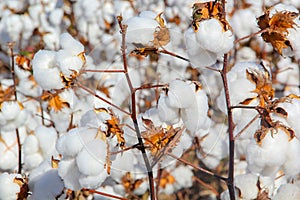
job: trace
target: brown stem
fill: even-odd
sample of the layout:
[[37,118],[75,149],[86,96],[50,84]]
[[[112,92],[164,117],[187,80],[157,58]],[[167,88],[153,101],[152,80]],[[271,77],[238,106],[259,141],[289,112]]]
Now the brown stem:
[[131,115],[130,113],[124,110],[118,106],[110,102],[104,98],[98,95],[90,89],[81,84],[82,83],[77,82],[77,84],[76,82],[77,86],[89,93],[96,97],[97,98],[103,101],[113,107],[119,110],[127,115]]
[[118,23],[121,31],[122,37],[122,44],[121,49],[123,61],[124,72],[131,94],[131,117],[133,121],[138,141],[143,158],[147,171],[150,190],[150,196],[151,200],[155,200],[156,198],[155,193],[154,180],[152,168],[149,161],[143,141],[139,127],[137,119],[136,102],[136,90],[133,86],[130,78],[128,72],[127,60],[126,53],[126,37],[127,25],[123,25],[122,22],[122,17],[118,15]]
[[[14,43],[10,43],[7,45],[9,45],[11,56],[11,72],[13,81],[14,93],[14,97],[16,102],[17,100],[17,87],[16,89],[17,84],[15,72],[14,66],[15,66],[14,58],[14,54],[13,49]],[[22,145],[20,139],[19,131],[17,127],[15,130],[16,134],[18,149],[18,173],[21,174],[22,172]]]
[[168,85],[164,84],[159,84],[155,85],[147,84],[145,85],[143,85],[137,88],[135,88],[136,92],[138,90],[148,89],[155,88],[165,87]]
[[234,41],[235,44],[238,43],[243,40],[246,39],[253,37],[259,34],[267,32],[269,29],[267,28],[268,29],[264,29],[259,31],[246,36],[238,39]]
[[227,111],[228,119],[228,123],[229,143],[229,165],[227,183],[228,188],[230,197],[231,200],[235,200],[234,181],[234,133],[233,135],[234,125],[233,120],[232,109],[231,105],[230,98],[227,76],[227,59],[228,55],[224,53],[224,57],[223,68],[220,72],[222,79],[223,84],[225,93]]
[[212,172],[201,167],[195,165],[181,158],[176,156],[173,154],[169,152],[166,152],[166,154],[176,159],[181,162],[194,168],[195,169],[196,169],[204,173],[215,177],[226,182],[227,182],[227,178],[223,177],[213,173],[214,172]]
[[213,194],[215,194],[218,198],[220,194],[219,193],[213,186],[207,183],[206,183],[197,177],[194,176],[193,179],[205,187],[211,190]]
[[122,69],[110,69],[112,70],[108,69],[98,70],[89,69],[86,69],[81,71],[82,73],[89,72],[93,72],[108,73],[123,73],[126,72]]
[[87,191],[91,193],[95,193],[103,196],[110,197],[114,199],[125,200],[129,200],[126,198],[124,198],[109,194],[94,190],[86,189],[82,189],[82,191]]
[[171,52],[164,49],[162,50],[161,50],[158,52],[170,55],[183,60],[189,62],[190,62],[190,60],[184,57],[183,57]]

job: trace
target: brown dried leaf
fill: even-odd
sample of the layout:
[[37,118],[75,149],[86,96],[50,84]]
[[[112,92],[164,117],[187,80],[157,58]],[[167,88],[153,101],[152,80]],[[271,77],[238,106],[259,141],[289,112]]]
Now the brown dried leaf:
[[68,108],[70,107],[69,103],[60,98],[61,97],[57,94],[53,95],[51,95],[48,106],[49,109],[54,109],[55,112],[61,111],[64,107]]

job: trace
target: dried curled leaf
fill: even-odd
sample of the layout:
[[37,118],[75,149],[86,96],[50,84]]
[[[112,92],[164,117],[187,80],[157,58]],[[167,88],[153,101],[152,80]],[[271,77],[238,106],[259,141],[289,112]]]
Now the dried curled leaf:
[[57,93],[53,94],[48,92],[44,92],[41,98],[42,100],[49,101],[48,106],[48,110],[54,109],[55,112],[61,111],[64,108],[69,108],[70,106],[70,104],[66,101],[60,98],[59,93]]
[[23,55],[16,55],[15,59],[17,66],[21,69],[26,71],[30,71],[32,70],[31,61],[29,58]]
[[265,30],[267,29],[268,31],[261,34],[262,38],[268,43],[271,43],[273,47],[277,50],[279,54],[282,54],[282,49],[288,48],[288,47],[292,48],[290,42],[287,38],[289,28],[293,28],[297,25],[296,24],[293,20],[299,16],[299,14],[298,13],[286,11],[277,12],[271,17],[269,17],[271,8],[267,10],[266,10],[264,15],[260,16],[258,19],[258,24],[261,30]]
[[20,200],[27,199],[27,198],[29,194],[28,178],[26,177],[19,178],[15,177],[14,179],[14,183],[15,183],[20,186],[20,191],[21,192],[17,193],[17,199]]
[[120,124],[120,120],[119,119],[114,113],[112,110],[108,110],[104,108],[97,108],[99,109],[94,109],[96,113],[97,112],[103,112],[108,113],[111,117],[112,118],[108,120],[107,119],[105,123],[107,126],[107,131],[105,132],[100,131],[102,130],[98,130],[98,133],[101,132],[100,137],[103,137],[101,136],[104,132],[106,138],[107,137],[113,136],[112,137],[116,136],[117,137],[118,145],[122,148],[126,147],[125,146],[124,132],[122,129],[123,125]]
[[264,107],[265,104],[268,100],[273,99],[273,98],[275,94],[274,88],[273,88],[271,79],[268,71],[261,71],[253,69],[247,69],[246,71],[246,75],[247,79],[256,85],[256,89],[253,92],[257,94],[257,97],[253,98],[249,98],[240,103],[247,106],[253,100],[257,98],[258,98],[260,102],[260,106]]

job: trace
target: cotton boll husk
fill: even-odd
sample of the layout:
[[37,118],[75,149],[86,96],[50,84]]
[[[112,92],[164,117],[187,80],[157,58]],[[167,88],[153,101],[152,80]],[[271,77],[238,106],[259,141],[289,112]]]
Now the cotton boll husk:
[[285,185],[281,185],[277,192],[278,193],[274,196],[273,200],[278,200],[295,199],[300,199],[300,185],[298,184],[283,184]]
[[57,169],[52,169],[40,175],[31,180],[29,186],[30,190],[32,193],[31,197],[33,200],[46,199],[54,199],[61,194],[64,188],[64,184],[60,177],[59,177]]
[[174,124],[178,123],[180,118],[179,117],[179,110],[178,108],[174,108],[169,105],[167,100],[168,98],[165,94],[161,94],[159,98],[158,103],[157,110],[158,108],[158,113],[160,120],[168,124]]
[[242,174],[244,175],[239,175],[235,177],[235,186],[240,189],[242,199],[256,199],[257,195],[259,191],[257,186],[258,176],[253,174]]
[[68,188],[72,190],[77,190],[81,189],[81,187],[79,181],[80,173],[78,168],[76,164],[76,160],[74,159],[64,159],[59,162],[58,171],[59,176],[61,177],[64,183],[66,188]]
[[298,139],[299,138],[293,138],[289,143],[287,151],[287,160],[284,164],[283,168],[286,176],[291,177],[289,176],[294,177],[298,175],[300,171],[300,160],[298,159],[298,155],[300,155],[300,143]]
[[179,80],[173,80],[169,85],[169,90],[168,90],[166,103],[168,103],[171,107],[178,108],[187,108],[192,105],[192,103],[196,102],[196,100],[194,92],[190,86],[191,83],[187,83],[183,81]]
[[197,42],[196,35],[193,29],[191,28],[189,28],[185,33],[185,39],[188,57],[189,57],[190,61],[194,68],[195,67],[204,68],[204,67],[213,65],[216,62],[217,58],[218,55],[216,53],[210,52],[205,49]]
[[[274,176],[278,170],[284,163],[286,160],[286,153],[289,143],[289,139],[286,133],[279,128],[277,133],[271,133],[269,130],[267,134],[263,139],[261,145],[257,144],[254,140],[248,145],[247,150],[246,159],[248,163],[248,168],[251,172],[256,173],[260,173],[265,176]],[[273,159],[268,159],[271,157]]]
[[62,33],[60,37],[60,46],[64,49],[68,51],[73,55],[78,55],[80,53],[84,52],[84,47],[80,42],[76,40],[68,33]]
[[83,149],[79,152],[76,158],[76,162],[79,170],[82,174],[86,175],[95,176],[99,174],[104,170],[104,166],[106,157],[106,143],[103,141],[99,139],[95,139],[86,144]]
[[13,200],[17,199],[17,193],[21,192],[20,191],[20,186],[16,183],[14,183],[14,178],[21,178],[21,176],[17,174],[9,174],[6,172],[5,172],[0,175],[0,199],[7,200]]

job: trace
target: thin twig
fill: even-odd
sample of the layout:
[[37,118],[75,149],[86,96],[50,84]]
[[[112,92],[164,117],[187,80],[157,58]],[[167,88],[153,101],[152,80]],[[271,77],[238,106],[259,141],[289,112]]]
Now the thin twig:
[[157,88],[165,87],[168,85],[166,84],[159,84],[155,85],[148,84],[144,85],[143,85],[134,89],[137,91],[138,90],[148,89]]
[[243,129],[238,132],[234,138],[235,139],[239,138],[244,131],[249,128],[252,123],[259,118],[260,115],[258,114],[253,118],[251,118],[253,119],[249,122],[247,124]]
[[86,189],[82,189],[82,191],[88,191],[88,192],[97,194],[108,197],[115,199],[124,200],[129,200],[126,198],[120,197],[113,195],[109,194],[94,190]]
[[79,82],[75,83],[77,84],[77,86],[89,93],[93,95],[97,98],[103,101],[113,107],[119,110],[127,115],[131,115],[132,114],[124,110],[118,106],[114,104],[111,102],[110,102],[104,98],[98,95],[94,92],[80,83]]
[[235,44],[241,42],[241,41],[255,36],[259,34],[267,32],[269,29],[267,28],[268,29],[264,29],[259,31],[246,36],[235,40],[234,42]]
[[172,52],[168,51],[164,49],[162,50],[160,50],[159,53],[162,53],[170,55],[177,58],[181,59],[185,61],[190,62],[190,60],[186,58],[176,54]]
[[[13,49],[14,43],[10,42],[8,45],[10,49],[11,57],[11,72],[13,81],[14,93],[14,98],[16,102],[18,101],[17,96],[17,84],[15,72],[14,66],[15,66],[14,58],[14,54]],[[18,128],[15,129],[17,141],[18,147],[18,173],[21,174],[22,172],[22,145],[20,139],[19,131]]]
[[227,182],[227,178],[223,177],[213,173],[214,172],[212,172],[201,167],[195,165],[181,158],[176,156],[173,154],[169,152],[166,152],[167,155],[172,157],[183,163],[192,167],[195,169],[196,169],[206,174],[210,175],[226,182]]
[[219,193],[213,186],[207,183],[206,183],[197,177],[195,176],[194,175],[193,179],[205,187],[211,190],[213,194],[215,194],[218,198],[220,194]]
[[86,70],[82,70],[81,73],[91,72],[106,73],[123,73],[126,72],[122,69],[103,69],[99,70],[89,69],[84,69]]

